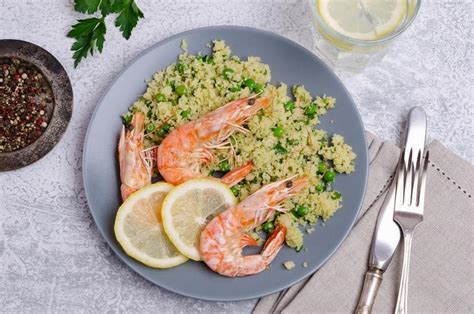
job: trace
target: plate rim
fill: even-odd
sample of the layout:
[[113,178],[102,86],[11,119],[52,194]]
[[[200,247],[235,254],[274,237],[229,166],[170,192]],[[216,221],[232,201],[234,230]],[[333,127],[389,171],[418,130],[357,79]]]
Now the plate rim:
[[[101,96],[98,100],[90,118],[83,144],[82,164],[82,176],[88,209],[102,237],[121,262],[131,269],[142,278],[159,287],[179,295],[205,301],[224,302],[232,302],[258,299],[265,296],[282,291],[309,277],[326,264],[346,239],[348,235],[352,230],[356,222],[362,207],[367,191],[369,168],[367,137],[363,121],[357,106],[350,93],[342,81],[331,68],[314,53],[300,44],[282,35],[270,31],[252,27],[235,25],[215,25],[189,29],[172,35],[156,42],[141,51],[136,55],[118,72],[114,78],[107,86]],[[108,239],[100,227],[92,210],[85,183],[87,178],[86,165],[87,143],[89,140],[92,124],[96,116],[98,110],[105,97],[116,82],[131,66],[150,51],[169,42],[181,37],[189,36],[196,32],[207,31],[213,30],[235,30],[255,32],[282,40],[288,44],[302,50],[317,59],[320,63],[335,80],[339,82],[355,110],[358,122],[362,128],[363,134],[364,150],[366,158],[362,197],[360,202],[357,207],[357,211],[340,241],[321,263],[314,265],[307,274],[296,279],[290,281],[282,287],[273,288],[265,292],[255,294],[251,296],[237,297],[229,297],[225,298],[201,296],[190,293],[183,292],[154,281],[141,274],[135,266],[124,259],[119,253],[120,248],[115,248]]]

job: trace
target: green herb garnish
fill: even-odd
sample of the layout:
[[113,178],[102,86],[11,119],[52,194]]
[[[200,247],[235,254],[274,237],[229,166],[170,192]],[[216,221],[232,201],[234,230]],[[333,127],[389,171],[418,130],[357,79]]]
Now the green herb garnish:
[[284,147],[279,143],[274,146],[275,151],[279,154],[286,154],[288,152],[286,148]]
[[119,28],[124,38],[128,40],[134,27],[137,25],[139,19],[144,17],[142,12],[135,3],[135,0],[74,0],[74,9],[78,12],[89,14],[95,14],[98,10],[102,16],[79,20],[72,27],[66,36],[76,39],[71,48],[73,52],[74,67],[77,67],[80,62],[90,54],[92,56],[95,50],[102,52],[105,40],[106,29],[105,18],[109,14],[114,13],[118,14],[115,20],[115,26]]

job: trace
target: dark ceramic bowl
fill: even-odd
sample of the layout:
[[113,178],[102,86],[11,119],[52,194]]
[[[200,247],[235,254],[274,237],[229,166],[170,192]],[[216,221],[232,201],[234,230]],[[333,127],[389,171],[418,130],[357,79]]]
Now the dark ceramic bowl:
[[54,56],[44,49],[34,44],[25,41],[15,40],[0,40],[0,57],[14,57],[28,62],[34,65],[41,71],[51,87],[54,99],[52,106],[52,115],[48,126],[38,139],[29,145],[21,149],[12,152],[0,153],[0,171],[6,171],[21,168],[34,162],[46,155],[58,143],[65,131],[72,115],[73,103],[73,93],[71,84],[68,76],[64,68]]

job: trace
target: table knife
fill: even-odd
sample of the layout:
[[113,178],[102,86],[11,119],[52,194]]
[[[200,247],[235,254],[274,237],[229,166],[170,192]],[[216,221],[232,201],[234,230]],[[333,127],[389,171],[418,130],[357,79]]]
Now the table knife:
[[[368,265],[368,269],[366,273],[362,290],[355,313],[371,313],[374,302],[379,288],[383,278],[383,274],[387,268],[399,244],[401,237],[401,231],[399,227],[393,219],[394,206],[395,202],[395,179],[392,182],[380,210],[372,240]],[[413,107],[409,113],[406,126],[405,144],[401,151],[405,151],[399,162],[403,159],[407,163],[409,156],[409,150],[415,151],[420,150],[422,156],[424,152],[426,133],[426,112],[420,107]]]

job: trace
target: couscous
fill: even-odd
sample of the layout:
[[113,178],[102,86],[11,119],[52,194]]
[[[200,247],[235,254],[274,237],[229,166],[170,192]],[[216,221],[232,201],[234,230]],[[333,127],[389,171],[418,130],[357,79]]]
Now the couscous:
[[343,200],[341,193],[332,188],[337,173],[349,174],[354,171],[354,160],[356,156],[351,147],[344,142],[344,138],[337,134],[330,136],[323,130],[317,128],[319,117],[336,106],[336,99],[325,95],[313,97],[303,86],[288,87],[283,81],[276,85],[271,82],[271,68],[257,57],[248,57],[245,61],[231,54],[231,49],[223,41],[215,40],[212,47],[213,51],[212,55],[191,55],[185,50],[178,58],[178,62],[156,73],[149,82],[146,92],[130,107],[130,111],[123,116],[126,125],[134,112],[139,111],[145,113],[145,148],[157,146],[170,131],[183,124],[196,119],[232,100],[255,94],[270,96],[273,104],[249,119],[243,127],[249,131],[245,133],[236,132],[230,138],[228,148],[213,151],[219,161],[208,165],[202,169],[203,174],[210,175],[227,172],[252,160],[255,168],[242,182],[231,188],[234,195],[241,200],[268,183],[295,175],[308,175],[311,185],[307,190],[287,201],[283,206],[289,210],[285,213],[277,213],[261,226],[258,231],[271,232],[277,222],[287,227],[286,243],[297,250],[303,248],[303,234],[299,227],[303,225],[309,234],[314,230],[312,226],[320,219],[327,220],[340,208]]

